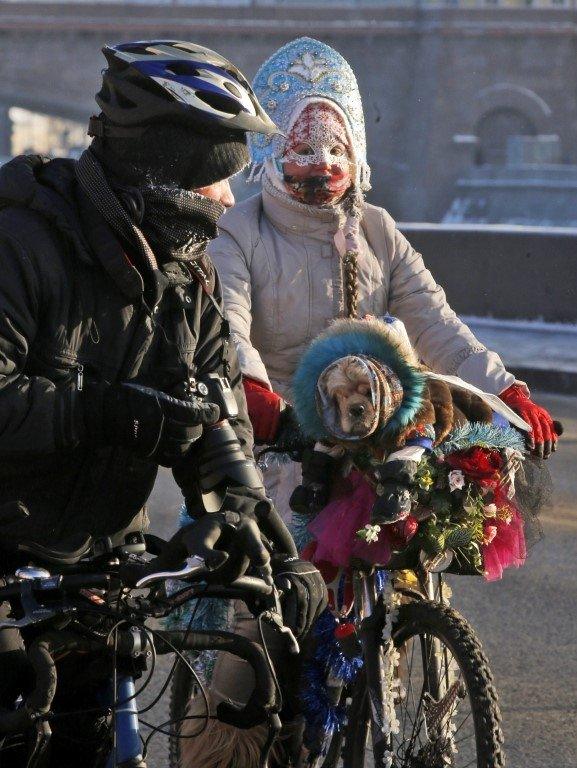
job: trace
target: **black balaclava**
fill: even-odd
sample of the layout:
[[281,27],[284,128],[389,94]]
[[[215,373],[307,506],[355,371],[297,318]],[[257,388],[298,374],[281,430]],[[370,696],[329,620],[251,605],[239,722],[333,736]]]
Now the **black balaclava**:
[[[142,232],[158,261],[195,258],[205,243],[217,235],[216,222],[225,209],[220,203],[197,194],[192,190],[208,186],[236,174],[247,165],[249,159],[245,135],[217,130],[208,135],[175,124],[151,125],[138,136],[127,138],[107,137],[94,139],[87,153],[100,164],[106,181],[130,217],[134,225]],[[90,164],[85,162],[81,183],[95,204],[105,213],[109,207],[105,205],[102,179],[98,182],[97,174],[90,171]],[[98,196],[91,191],[91,178],[100,191]],[[126,238],[126,227],[119,233]],[[136,242],[137,247],[142,251],[142,242]]]
[[121,183],[139,188],[146,186],[156,186],[175,187],[186,190],[198,189],[234,175],[245,167],[249,161],[245,135],[214,129],[210,134],[175,124],[150,125],[140,135],[128,138],[109,137],[93,139],[91,147],[107,174]]

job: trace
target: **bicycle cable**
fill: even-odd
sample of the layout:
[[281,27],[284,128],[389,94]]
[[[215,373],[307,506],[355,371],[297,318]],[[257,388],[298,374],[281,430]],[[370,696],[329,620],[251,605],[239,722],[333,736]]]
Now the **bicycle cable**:
[[[177,655],[173,662],[172,666],[160,691],[154,699],[143,709],[138,711],[139,715],[144,714],[155,706],[164,694],[169,685],[174,674],[179,660]],[[197,613],[201,596],[197,600],[186,628],[183,640],[183,645],[185,644],[191,631],[193,623]]]
[[269,653],[264,634],[262,623],[262,614],[258,614],[257,623],[260,638],[267,664],[277,691],[278,701],[278,711],[281,711],[283,707],[283,695],[272,660]]
[[[162,637],[162,641],[169,646],[187,668],[195,680],[199,690],[203,698],[206,712],[205,715],[194,717],[183,716],[182,718],[178,718],[173,722],[183,722],[187,719],[204,719],[204,724],[198,733],[188,736],[182,736],[179,734],[164,732],[164,735],[177,738],[195,738],[202,734],[206,729],[211,718],[210,711],[210,706],[206,690],[199,677],[196,671],[189,661],[179,649],[165,637]],[[158,733],[162,733],[162,729],[164,725],[172,724],[172,720],[157,726],[152,726],[144,721],[143,722],[146,726],[152,728],[152,731],[146,739],[144,743],[143,759],[145,759],[149,744],[152,738]],[[159,634],[154,630],[150,629],[153,635]]]

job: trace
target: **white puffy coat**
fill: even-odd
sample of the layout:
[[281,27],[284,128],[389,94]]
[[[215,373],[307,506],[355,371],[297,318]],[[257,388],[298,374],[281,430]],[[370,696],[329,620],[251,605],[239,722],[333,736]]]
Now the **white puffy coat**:
[[[297,203],[266,182],[263,191],[230,209],[219,222],[220,235],[211,244],[209,250],[221,277],[225,302],[243,373],[265,383],[290,400],[290,382],[301,355],[310,342],[336,317],[342,315],[344,306],[341,256],[333,240],[344,216],[339,210],[315,208]],[[365,203],[358,263],[359,316],[390,314],[402,320],[419,355],[428,366],[439,373],[454,374],[486,391],[497,394],[514,382],[514,376],[506,371],[498,355],[487,350],[458,318],[448,304],[444,292],[427,269],[421,256],[398,230],[392,218],[384,209]],[[288,496],[299,479],[296,469],[268,471],[267,485],[283,517],[288,515]],[[284,475],[283,489],[278,487],[278,472]]]

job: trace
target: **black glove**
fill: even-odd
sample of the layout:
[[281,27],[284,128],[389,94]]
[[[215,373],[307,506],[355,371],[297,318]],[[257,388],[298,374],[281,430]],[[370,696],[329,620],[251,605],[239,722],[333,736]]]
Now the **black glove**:
[[325,507],[329,500],[332,481],[335,474],[341,463],[341,459],[333,457],[323,452],[308,448],[303,452],[302,461],[302,467],[303,483],[295,488],[289,500],[289,506],[293,511],[303,514],[312,514],[318,512]]
[[83,393],[83,404],[88,438],[101,445],[117,445],[130,449],[137,455],[152,459],[165,466],[171,466],[185,455],[193,443],[202,435],[203,426],[217,423],[220,414],[218,406],[212,403],[206,403],[193,396],[183,401],[158,390],[130,383],[112,385],[88,384]]
[[311,445],[311,441],[304,436],[299,423],[296,417],[294,409],[289,403],[285,403],[283,408],[280,413],[278,425],[274,441],[274,447],[279,452],[294,454],[300,454],[306,446]]
[[376,490],[377,497],[371,511],[371,524],[391,524],[404,519],[410,514],[412,505],[411,489],[418,467],[418,463],[412,460],[402,461],[401,459],[383,463],[374,473],[377,481]]
[[143,576],[164,571],[178,570],[189,556],[197,556],[204,559],[206,568],[210,572],[206,577],[206,581],[211,583],[228,584],[243,575],[250,566],[259,568],[264,578],[271,578],[270,559],[269,552],[262,540],[258,526],[252,518],[243,518],[235,512],[219,512],[205,515],[196,521],[191,520],[190,524],[180,528],[155,559],[145,563],[129,562],[122,565],[120,574],[122,581],[128,585],[135,585]]
[[181,540],[189,555],[196,555],[204,559],[207,567],[216,572],[206,580],[227,584],[244,574],[251,566],[260,569],[263,576],[271,576],[269,551],[263,542],[257,523],[253,518],[240,515],[240,513],[227,511],[218,513],[209,513],[182,529]]
[[312,564],[294,557],[276,554],[272,558],[272,565],[275,584],[284,592],[281,600],[284,623],[292,629],[298,640],[307,634],[318,617],[326,607],[328,603],[328,596],[326,586],[318,569]]

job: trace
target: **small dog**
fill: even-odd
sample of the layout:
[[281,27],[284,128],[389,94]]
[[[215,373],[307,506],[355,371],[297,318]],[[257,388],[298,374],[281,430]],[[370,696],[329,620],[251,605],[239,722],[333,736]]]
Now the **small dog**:
[[371,383],[367,369],[358,358],[346,357],[338,361],[328,373],[326,379],[325,384],[327,395],[336,402],[339,414],[341,428],[344,434],[357,437],[366,437],[377,427],[378,415],[373,403]]
[[[375,431],[386,424],[398,404],[402,392],[396,393],[394,387],[394,378],[387,378],[383,370],[371,360],[365,361],[356,356],[349,356],[338,359],[327,371],[323,384],[327,396],[333,403],[343,437],[358,438],[369,440]],[[434,426],[436,443],[440,443],[453,428],[469,421],[490,422],[492,417],[491,409],[477,396],[469,392],[460,390],[441,381],[427,380],[421,406],[416,422],[430,425]],[[398,445],[403,443],[404,434],[400,433],[395,441]],[[420,364],[417,368],[422,371],[427,370]],[[387,397],[382,396],[386,390]],[[392,443],[391,448],[397,447]]]

